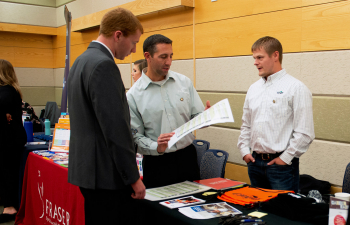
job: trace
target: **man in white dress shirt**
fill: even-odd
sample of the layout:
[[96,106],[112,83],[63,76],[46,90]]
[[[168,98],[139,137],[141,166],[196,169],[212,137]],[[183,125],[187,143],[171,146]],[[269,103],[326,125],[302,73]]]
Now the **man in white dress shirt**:
[[299,158],[308,148],[315,136],[314,132],[312,102],[312,95],[308,88],[300,81],[289,75],[282,67],[282,45],[277,39],[268,36],[259,39],[253,44],[252,49],[254,64],[257,68],[261,77],[258,81],[251,85],[247,93],[243,109],[241,133],[238,142],[238,147],[242,155],[243,159],[247,164],[251,185],[256,187],[280,190],[292,190],[298,193],[299,185]]

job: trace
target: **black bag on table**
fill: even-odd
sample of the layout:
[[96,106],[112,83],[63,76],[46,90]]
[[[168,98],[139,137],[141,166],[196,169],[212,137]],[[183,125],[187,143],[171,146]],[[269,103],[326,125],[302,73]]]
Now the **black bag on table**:
[[290,193],[285,194],[280,194],[275,198],[261,204],[261,208],[265,211],[287,218],[291,220],[308,222],[313,224],[322,225],[328,225],[329,204],[323,203],[316,203],[316,200],[312,198],[302,197],[302,196]]
[[304,195],[308,195],[309,191],[312,190],[318,190],[322,195],[326,194],[330,194],[330,190],[331,186],[330,182],[326,181],[319,180],[309,175],[303,174],[304,175],[300,175],[300,183],[299,185],[300,189],[300,193]]

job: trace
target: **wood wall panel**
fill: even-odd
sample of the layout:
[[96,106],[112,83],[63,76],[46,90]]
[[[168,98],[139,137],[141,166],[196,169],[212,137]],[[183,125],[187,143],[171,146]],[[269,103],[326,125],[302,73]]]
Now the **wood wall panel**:
[[15,59],[14,63],[13,63],[15,67],[19,67],[40,68],[53,68],[53,60],[54,62],[53,50],[51,49],[29,48],[25,48],[15,47]]
[[177,7],[193,7],[194,0],[137,0],[128,3],[97,12],[78,18],[73,20],[72,27],[72,31],[78,31],[89,28],[99,26],[101,20],[105,13],[113,9],[118,7],[122,7],[130,10],[133,14],[137,16],[157,12],[157,11],[169,9]]
[[334,2],[343,1],[345,0],[302,0],[302,6],[308,6],[320,4],[330,3]]
[[50,27],[36,26],[26,25],[16,24],[4,23],[0,23],[0,31],[14,32],[23,33],[27,33],[49,35],[56,35],[56,28]]
[[[56,48],[53,50],[54,54],[54,68],[64,68],[65,66],[65,61],[66,47],[59,47],[61,48]],[[77,45],[75,45],[71,46],[71,50],[70,65],[72,66],[77,57],[81,55],[88,47],[90,43],[89,41],[88,43],[84,43]],[[115,59],[115,61],[117,64],[124,63],[130,63],[130,55],[123,60],[119,60]]]
[[329,4],[323,4],[311,7],[306,7],[302,9],[302,38],[301,51],[318,51],[327,50],[346,49],[350,48],[350,31],[349,27],[350,21],[350,1],[342,1]]
[[[93,28],[95,29],[90,29],[85,31],[79,32],[71,32],[71,45],[76,45],[85,43],[89,43],[93,40],[96,40],[98,36],[99,32],[99,28]],[[54,48],[66,47],[66,27],[64,26],[58,28],[57,35],[53,40],[53,44]]]
[[40,48],[45,48],[52,49],[53,47],[53,36],[34,34],[15,33],[13,32],[1,32],[0,30],[0,45],[3,46],[14,46],[19,47]]
[[144,29],[144,32],[149,32],[158,30],[162,30],[172,28],[191,25],[193,24],[193,9],[181,8],[176,9],[166,10],[151,14],[143,16],[139,16],[138,18],[142,25]]
[[0,44],[0,59],[4,59],[12,63],[12,64],[15,68],[14,62],[15,56],[15,47],[11,47],[1,46]]
[[250,16],[255,14],[259,14],[290,9],[301,7],[309,6],[319,4],[330,3],[344,0],[286,0],[288,1],[274,0],[261,1],[251,0],[234,0],[218,1],[214,2],[208,1],[200,0],[195,2],[195,24],[206,22],[213,21],[245,16]]
[[302,11],[301,7],[300,8],[288,10],[271,13],[218,21],[196,25],[195,31],[196,49],[196,58],[217,57],[224,56],[247,55],[251,54],[250,50],[253,43],[260,38],[267,35],[278,38],[283,44],[284,52],[299,52],[301,49],[301,25]]
[[248,170],[247,166],[244,166],[231,163],[228,162],[226,165],[225,172],[225,178],[226,178],[243,182],[250,184],[250,178],[249,180]]
[[144,33],[141,37],[139,42],[137,45],[136,53],[132,53],[132,60],[135,61],[144,58],[143,55],[143,48],[142,48],[144,40],[148,37],[154,34],[161,34],[168,37],[169,38],[173,41],[172,45],[174,54],[173,58],[174,60],[179,59],[192,59],[193,57],[193,26],[186,26],[182,27],[152,32]]
[[259,1],[253,0],[231,0],[211,2],[212,1],[197,0],[195,3],[195,22],[196,24],[205,22],[221,20],[231,18],[246,16],[263,13],[293,8],[300,7],[302,3],[302,0],[289,0],[285,1],[277,0]]
[[14,47],[10,47],[0,46],[0,58],[5,59],[11,62],[14,67],[18,67],[39,68],[53,68],[53,50],[51,49],[28,48]]

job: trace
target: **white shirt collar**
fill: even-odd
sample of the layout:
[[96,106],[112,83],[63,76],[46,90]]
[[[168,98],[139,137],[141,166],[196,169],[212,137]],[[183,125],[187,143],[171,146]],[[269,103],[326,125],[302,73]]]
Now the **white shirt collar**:
[[95,40],[91,41],[94,42],[96,42],[101,44],[102,45],[107,49],[108,49],[108,50],[112,56],[113,60],[114,58],[114,56],[111,50],[103,43],[99,41]]

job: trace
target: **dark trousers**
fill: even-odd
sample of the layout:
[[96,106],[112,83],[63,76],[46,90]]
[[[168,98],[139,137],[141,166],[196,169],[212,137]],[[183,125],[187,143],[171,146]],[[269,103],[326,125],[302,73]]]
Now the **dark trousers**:
[[23,152],[23,146],[19,146],[7,145],[6,146],[2,145],[0,151],[0,196],[2,200],[4,207],[15,207],[18,211],[19,207],[19,186],[22,185],[19,181],[19,175],[20,163],[22,158]]
[[166,153],[160,156],[144,155],[143,162],[143,181],[146,188],[150,188],[163,186],[181,182],[188,180],[191,181],[200,179],[199,168],[197,162],[197,155],[195,147],[191,144],[185,148],[171,153]]
[[251,183],[252,186],[257,187],[269,189],[282,190],[292,190],[297,193],[299,192],[299,158],[294,158],[291,165],[279,165],[275,164],[271,165],[267,165],[272,159],[276,158],[272,156],[272,158],[268,160],[263,160],[260,154],[253,152],[253,157],[255,158],[255,162],[248,162],[248,172]]
[[85,201],[84,205],[85,209],[85,224],[88,225],[104,224],[113,225],[118,224],[122,225],[129,224],[134,224],[136,225],[141,224],[142,215],[143,211],[138,208],[140,204],[135,199],[131,198],[132,189],[131,188],[119,190],[87,189],[80,187],[80,190],[83,196]]

